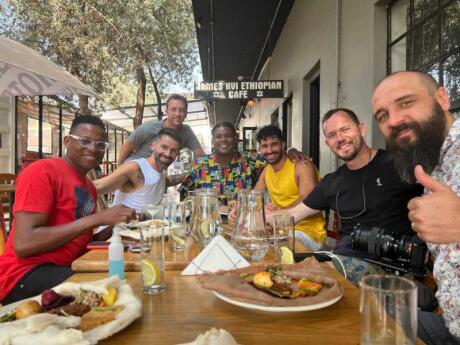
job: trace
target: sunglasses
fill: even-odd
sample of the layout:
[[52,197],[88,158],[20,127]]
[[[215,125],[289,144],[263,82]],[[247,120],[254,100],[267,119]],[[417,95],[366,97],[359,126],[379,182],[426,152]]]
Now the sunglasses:
[[91,148],[93,143],[97,151],[105,151],[109,148],[109,143],[105,141],[94,141],[88,138],[78,136],[73,134],[69,134],[70,137],[78,141],[82,146],[87,148]]
[[363,180],[361,188],[362,190],[363,206],[362,210],[354,215],[350,216],[344,216],[340,214],[339,207],[339,198],[342,187],[342,185],[340,185],[340,187],[336,195],[336,208],[337,216],[342,220],[349,220],[354,219],[362,215],[366,212],[366,202],[365,187],[365,183]]

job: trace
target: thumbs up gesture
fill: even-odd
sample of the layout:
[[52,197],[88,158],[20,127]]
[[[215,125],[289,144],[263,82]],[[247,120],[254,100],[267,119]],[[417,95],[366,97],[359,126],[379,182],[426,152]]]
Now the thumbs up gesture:
[[414,198],[408,202],[409,215],[413,230],[417,232],[419,237],[426,242],[444,244],[456,242],[460,242],[460,197],[456,195],[450,187],[437,181],[424,172],[422,167],[419,165],[415,167],[415,176],[418,182],[423,185],[426,189],[431,190],[432,194]]

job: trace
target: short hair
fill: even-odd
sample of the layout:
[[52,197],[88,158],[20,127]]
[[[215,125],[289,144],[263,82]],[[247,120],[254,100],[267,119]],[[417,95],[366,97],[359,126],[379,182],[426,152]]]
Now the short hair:
[[222,121],[214,125],[214,126],[211,131],[212,136],[214,136],[214,132],[219,128],[229,128],[236,137],[237,134],[236,129],[234,125],[229,122]]
[[338,112],[342,112],[346,113],[349,118],[357,125],[359,126],[360,125],[360,121],[357,116],[352,110],[345,108],[334,108],[325,113],[322,119],[322,126],[324,126],[324,123],[328,120]]
[[260,144],[261,141],[266,139],[269,138],[277,138],[281,141],[285,141],[284,140],[281,129],[277,126],[273,125],[267,125],[263,127],[257,132],[257,142]]
[[179,134],[176,130],[168,128],[162,128],[157,134],[154,138],[155,143],[156,142],[160,140],[163,136],[167,136],[171,138],[179,143],[180,146],[181,144],[181,138]]
[[397,71],[390,74],[384,78],[376,85],[375,89],[385,80],[390,77],[398,74],[407,73],[415,73],[422,81],[422,82],[427,88],[430,93],[434,93],[441,86],[435,78],[430,74],[424,71],[413,69],[415,70]]
[[166,103],[166,107],[168,107],[171,100],[179,100],[183,102],[185,106],[186,110],[188,107],[188,102],[186,97],[180,94],[174,93],[170,95],[169,95],[165,103]]
[[78,114],[77,112],[76,116],[72,122],[69,132],[69,133],[73,133],[76,127],[80,125],[81,124],[89,124],[94,125],[100,128],[105,132],[106,132],[106,128],[103,121],[99,118],[99,117],[87,114]]

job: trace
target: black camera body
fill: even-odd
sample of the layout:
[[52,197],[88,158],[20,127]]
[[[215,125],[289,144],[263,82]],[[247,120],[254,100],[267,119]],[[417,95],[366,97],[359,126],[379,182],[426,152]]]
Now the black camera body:
[[365,260],[379,265],[390,270],[406,273],[411,273],[416,276],[423,276],[425,273],[425,266],[428,262],[429,252],[425,243],[414,233],[400,233],[376,227],[368,228],[360,226],[355,228],[351,236],[353,249],[365,251],[376,258],[376,260],[370,259]]

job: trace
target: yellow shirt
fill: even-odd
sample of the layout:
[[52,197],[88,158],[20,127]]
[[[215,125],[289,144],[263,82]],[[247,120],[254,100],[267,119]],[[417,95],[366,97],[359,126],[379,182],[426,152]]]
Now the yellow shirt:
[[[271,200],[278,208],[287,208],[294,202],[299,199],[299,189],[296,182],[295,175],[295,164],[290,160],[288,158],[280,171],[275,172],[271,165],[266,165],[265,181]],[[296,230],[303,231],[320,244],[324,244],[326,238],[325,221],[322,212],[321,212],[313,216],[306,218],[295,225]]]

